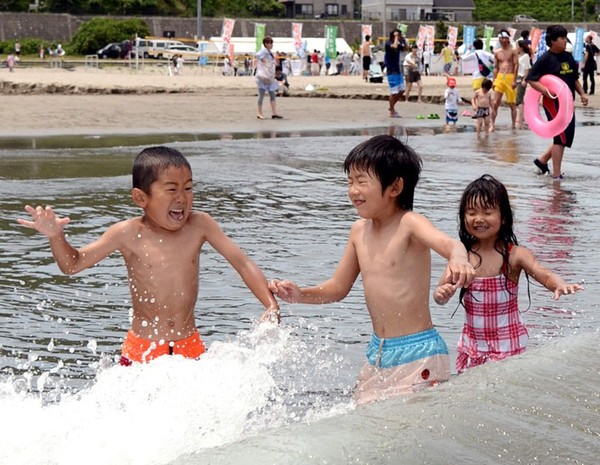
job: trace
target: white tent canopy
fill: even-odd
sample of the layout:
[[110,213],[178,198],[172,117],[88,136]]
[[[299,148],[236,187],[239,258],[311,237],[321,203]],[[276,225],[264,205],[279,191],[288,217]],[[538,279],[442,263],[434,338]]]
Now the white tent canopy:
[[[231,42],[234,46],[234,51],[235,55],[256,54],[256,39],[253,37],[232,37]],[[273,37],[274,42],[273,51],[291,54],[295,54],[296,50],[294,46],[294,39],[290,37]],[[306,49],[309,53],[316,49],[321,52],[325,51],[326,38],[306,38],[302,37],[302,42],[306,44]],[[339,53],[350,53],[354,52],[343,38],[336,38],[336,48]],[[210,42],[215,44],[218,50],[222,53],[223,42],[222,37],[211,37]]]

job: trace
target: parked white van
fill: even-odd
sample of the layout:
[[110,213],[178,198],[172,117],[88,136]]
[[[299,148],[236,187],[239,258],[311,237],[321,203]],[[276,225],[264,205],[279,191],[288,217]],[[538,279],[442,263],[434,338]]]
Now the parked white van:
[[184,44],[180,41],[165,38],[163,39],[146,39],[148,44],[147,49],[147,57],[152,58],[161,59],[167,56],[165,52],[170,48],[176,46],[184,46]]

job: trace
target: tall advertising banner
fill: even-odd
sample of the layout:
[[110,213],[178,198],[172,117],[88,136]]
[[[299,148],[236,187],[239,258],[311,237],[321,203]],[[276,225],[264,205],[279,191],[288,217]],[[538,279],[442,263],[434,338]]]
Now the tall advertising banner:
[[292,23],[292,36],[296,53],[300,57],[304,57],[304,49],[302,39],[302,23]]
[[235,55],[234,44],[230,42],[228,50],[228,54],[230,61],[231,66],[234,67],[235,67]]
[[434,50],[435,40],[435,26],[431,25],[427,26],[426,45],[427,50],[433,51]]
[[541,30],[540,38],[538,44],[537,51],[535,57],[536,60],[547,51],[548,48],[546,44],[546,32],[544,29],[542,32]]
[[489,51],[490,47],[491,39],[493,35],[494,31],[494,28],[490,26],[485,26],[484,29],[484,39],[485,37],[484,47],[486,51]]
[[263,44],[262,43],[265,36],[266,30],[266,25],[261,23],[255,23],[255,32],[254,32],[256,44],[255,49],[257,52],[262,49]]
[[372,25],[363,25],[365,24],[361,25],[361,38],[362,38],[361,42],[364,42],[367,35],[372,37]]
[[423,51],[424,50],[424,46],[427,36],[427,26],[423,25],[420,25],[418,31],[416,42],[417,48],[418,46],[419,51]]
[[223,42],[222,53],[226,55],[229,53],[229,46],[231,42],[231,39],[235,23],[235,19],[224,18],[221,35]]
[[325,47],[327,56],[331,59],[337,58],[337,51],[336,42],[338,26],[325,26],[325,40],[326,38]]
[[472,45],[475,39],[475,33],[476,27],[474,26],[469,26],[465,25],[464,27],[463,25],[463,42],[467,48],[473,47],[472,46]]
[[536,53],[538,49],[538,44],[539,46],[542,31],[541,29],[534,27],[531,28],[531,29],[529,38],[531,43],[531,48],[534,53]]
[[[584,51],[584,32],[583,28],[577,27],[575,33],[575,42],[573,45],[573,58],[578,62],[583,61]],[[592,55],[592,59],[594,58]]]
[[458,36],[458,28],[454,26],[448,26],[447,35],[447,40],[449,45],[453,50],[456,49],[457,42]]

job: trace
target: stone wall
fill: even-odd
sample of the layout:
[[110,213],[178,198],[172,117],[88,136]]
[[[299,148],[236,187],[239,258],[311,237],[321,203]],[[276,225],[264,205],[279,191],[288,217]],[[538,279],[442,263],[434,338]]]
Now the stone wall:
[[[69,41],[82,23],[93,18],[88,16],[75,16],[67,14],[33,13],[0,13],[0,40],[14,40],[28,37],[39,38],[49,41]],[[303,23],[303,37],[324,37],[324,25],[338,25],[338,37],[343,37],[350,45],[360,43],[361,21],[348,20],[338,21],[325,19],[323,20],[296,20]],[[153,35],[162,36],[164,31],[174,31],[176,37],[194,38],[197,31],[197,18],[151,17],[143,17]],[[237,37],[251,37],[254,33],[254,24],[257,22],[266,23],[266,34],[277,37],[291,37],[291,25],[293,21],[289,19],[256,19],[236,19],[233,35]],[[221,35],[222,18],[202,18],[202,35],[206,37]],[[519,32],[524,28],[531,28],[530,24],[513,24],[502,22],[497,23],[485,22],[486,25],[493,26],[496,30],[508,27],[515,27]],[[408,25],[408,37],[416,37],[420,22],[403,21]],[[367,24],[373,24],[373,37],[380,37],[383,32],[382,22],[363,21]],[[578,24],[564,24],[572,32],[578,25],[586,30],[598,28],[598,23]],[[396,22],[389,21],[385,27],[388,33],[396,26]],[[545,28],[547,25],[543,23],[536,23],[537,27]],[[465,23],[455,23],[460,26]]]

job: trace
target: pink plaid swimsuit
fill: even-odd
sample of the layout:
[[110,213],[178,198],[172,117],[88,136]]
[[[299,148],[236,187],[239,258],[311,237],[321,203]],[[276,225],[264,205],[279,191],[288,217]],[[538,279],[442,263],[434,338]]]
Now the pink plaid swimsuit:
[[456,368],[459,373],[467,369],[484,363],[489,360],[496,361],[524,352],[528,341],[528,334],[525,324],[521,321],[518,306],[518,285],[501,274],[493,277],[476,278],[469,286],[463,298],[466,314],[466,319],[458,345],[457,352]]

